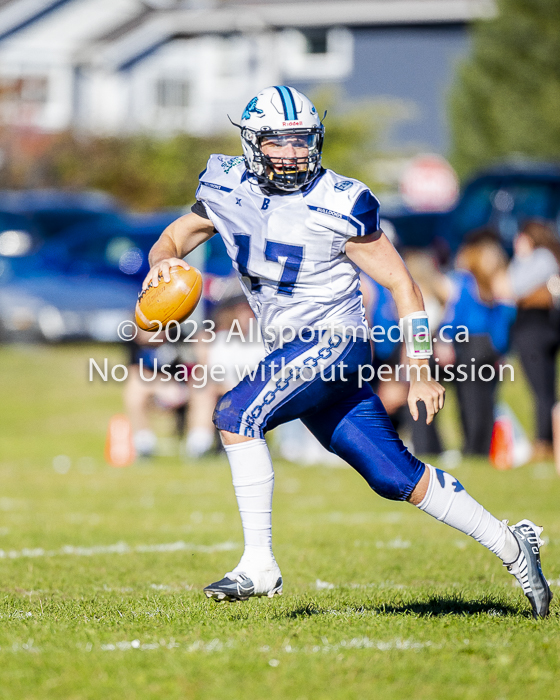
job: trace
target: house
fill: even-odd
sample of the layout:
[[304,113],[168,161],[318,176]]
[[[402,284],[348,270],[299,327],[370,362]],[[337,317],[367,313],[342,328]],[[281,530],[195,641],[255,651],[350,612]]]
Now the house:
[[468,49],[467,25],[473,20],[493,15],[493,0],[185,0],[8,0],[0,8],[0,116],[5,123],[47,131],[58,131],[70,128],[97,134],[155,133],[163,135],[179,131],[205,135],[228,129],[227,113],[235,120],[250,97],[265,85],[287,83],[309,92],[324,84],[337,85],[351,98],[379,98],[404,104],[411,116],[393,135],[395,142],[441,151],[446,147],[445,98],[456,62]]

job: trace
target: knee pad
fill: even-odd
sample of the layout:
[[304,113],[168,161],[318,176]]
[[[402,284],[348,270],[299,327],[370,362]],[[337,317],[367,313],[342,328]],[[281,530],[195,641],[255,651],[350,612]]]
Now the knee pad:
[[262,421],[259,420],[259,416],[249,415],[244,408],[245,402],[245,398],[242,391],[237,391],[241,384],[232,390],[226,393],[218,402],[214,411],[212,420],[217,429],[226,431],[254,438],[263,438]]
[[361,474],[375,492],[386,499],[402,501],[408,499],[424,472],[425,465],[408,451],[397,434],[378,396],[374,396],[363,401],[342,419],[333,434],[330,448]]
[[237,428],[240,421],[239,411],[235,408],[235,399],[233,390],[223,395],[219,400],[214,410],[212,420],[216,428],[220,430],[226,430],[230,432],[237,432]]

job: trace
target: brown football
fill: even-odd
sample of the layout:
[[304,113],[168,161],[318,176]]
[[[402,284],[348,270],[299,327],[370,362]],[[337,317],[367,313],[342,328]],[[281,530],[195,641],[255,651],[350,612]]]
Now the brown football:
[[151,284],[139,294],[135,312],[136,322],[139,328],[148,331],[155,331],[161,328],[158,321],[165,327],[168,322],[173,320],[181,323],[192,314],[200,299],[202,292],[202,276],[199,270],[191,266],[189,271],[178,265],[170,269],[171,282],[165,283],[160,273],[158,286],[155,287]]

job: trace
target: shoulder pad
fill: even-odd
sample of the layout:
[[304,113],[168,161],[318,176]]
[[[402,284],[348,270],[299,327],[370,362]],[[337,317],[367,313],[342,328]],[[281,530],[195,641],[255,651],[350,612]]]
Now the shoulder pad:
[[218,154],[212,154],[209,159],[206,168],[199,176],[199,186],[197,190],[197,199],[203,198],[212,190],[226,192],[230,192],[240,183],[245,170],[245,162],[243,156],[230,156]]
[[351,235],[361,236],[379,232],[379,203],[366,185],[360,181],[352,178],[345,178],[328,169],[321,180],[320,185],[307,196],[308,206],[316,199],[323,201],[322,206],[332,213],[352,222]]
[[360,181],[353,178],[344,177],[331,170],[327,170],[324,179],[326,188],[333,194],[339,198],[343,198],[349,201],[354,201],[362,190],[367,187]]

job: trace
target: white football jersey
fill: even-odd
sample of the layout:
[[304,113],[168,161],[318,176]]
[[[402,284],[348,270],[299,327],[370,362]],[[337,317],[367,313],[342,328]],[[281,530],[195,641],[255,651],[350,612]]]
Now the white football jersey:
[[203,203],[210,219],[221,236],[239,274],[250,305],[266,334],[264,338],[268,351],[274,348],[282,329],[293,328],[296,332],[303,327],[319,328],[334,325],[365,327],[365,317],[357,268],[345,254],[345,244],[349,238],[379,232],[379,203],[363,183],[327,170],[306,188],[287,195],[266,194],[249,179],[242,157],[211,155],[206,170],[201,174],[196,199]]

